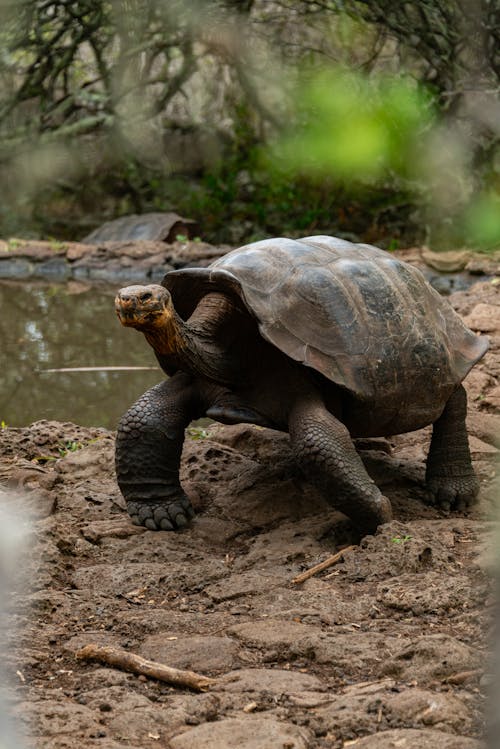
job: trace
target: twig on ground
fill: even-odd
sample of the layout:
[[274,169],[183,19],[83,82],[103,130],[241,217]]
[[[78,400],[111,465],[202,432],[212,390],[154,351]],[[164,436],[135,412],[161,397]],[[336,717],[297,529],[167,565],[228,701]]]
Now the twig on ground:
[[214,684],[216,680],[191,671],[177,669],[155,661],[151,661],[122,649],[110,646],[101,646],[92,643],[85,646],[76,652],[76,657],[81,660],[95,660],[136,674],[143,675],[163,681],[176,686],[187,687],[199,691],[204,691]]
[[483,674],[485,669],[479,668],[476,669],[470,670],[452,674],[443,679],[443,683],[447,684],[458,685],[474,680],[478,681]]
[[156,366],[119,366],[91,366],[73,367],[53,368],[37,370],[35,371],[39,374],[54,373],[71,373],[92,372],[115,371],[132,371],[155,370],[160,369]]
[[297,584],[301,583],[318,573],[332,566],[344,556],[345,552],[355,548],[353,544],[346,547],[327,559],[302,573],[294,578],[293,577],[292,583]]

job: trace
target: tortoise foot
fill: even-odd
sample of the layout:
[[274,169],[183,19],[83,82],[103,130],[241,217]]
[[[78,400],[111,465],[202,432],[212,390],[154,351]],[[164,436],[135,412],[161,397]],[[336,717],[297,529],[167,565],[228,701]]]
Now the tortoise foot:
[[[380,493],[381,492],[375,486],[369,497],[367,492],[363,497],[363,503],[356,504],[351,500],[350,506],[348,512],[355,525],[362,535],[373,534],[379,526],[392,520],[392,507],[389,499]],[[345,508],[340,507],[341,511],[346,511]]]
[[462,512],[468,509],[476,500],[479,490],[479,481],[473,473],[461,476],[455,476],[437,475],[429,477],[427,481],[428,503],[437,507],[444,512],[448,513],[454,511]]
[[161,530],[172,531],[185,527],[194,516],[194,511],[189,500],[184,494],[173,499],[171,498],[160,500],[131,500],[127,501],[127,510],[133,523],[137,525],[143,526],[150,530]]

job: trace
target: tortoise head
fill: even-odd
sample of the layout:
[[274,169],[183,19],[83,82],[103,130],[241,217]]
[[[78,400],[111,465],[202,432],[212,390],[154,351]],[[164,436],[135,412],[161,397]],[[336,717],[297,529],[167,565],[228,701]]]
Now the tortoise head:
[[115,307],[117,315],[122,325],[135,328],[142,331],[151,331],[166,328],[175,314],[170,294],[163,286],[157,285],[132,285],[119,290],[115,299]]

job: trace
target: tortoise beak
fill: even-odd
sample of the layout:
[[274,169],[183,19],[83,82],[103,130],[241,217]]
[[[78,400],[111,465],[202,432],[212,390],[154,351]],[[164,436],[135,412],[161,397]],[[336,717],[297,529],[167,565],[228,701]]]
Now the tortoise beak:
[[131,286],[120,289],[115,298],[115,309],[118,317],[122,325],[138,328],[149,327],[164,314],[169,297],[167,290],[163,287],[155,285],[147,286]]

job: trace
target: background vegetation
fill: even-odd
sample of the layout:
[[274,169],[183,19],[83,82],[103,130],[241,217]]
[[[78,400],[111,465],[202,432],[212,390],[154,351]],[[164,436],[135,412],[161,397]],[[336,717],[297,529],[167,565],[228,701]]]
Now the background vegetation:
[[396,3],[391,0],[2,0],[0,14],[0,174],[3,186],[0,208],[0,233],[79,238],[104,219],[131,212],[174,209],[199,221],[204,239],[237,243],[272,234],[331,233],[394,245],[417,241],[440,247],[469,245],[490,248],[500,245],[500,0],[424,0]]

